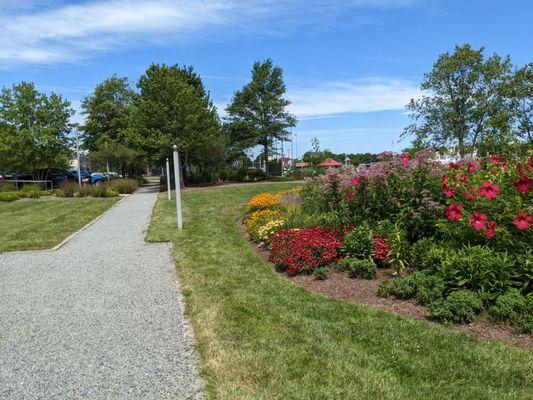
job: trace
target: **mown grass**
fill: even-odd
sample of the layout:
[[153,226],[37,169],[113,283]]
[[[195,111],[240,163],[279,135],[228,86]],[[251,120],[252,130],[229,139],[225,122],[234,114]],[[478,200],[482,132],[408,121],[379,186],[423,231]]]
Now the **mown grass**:
[[184,231],[178,232],[175,226],[175,203],[162,197],[157,202],[147,237],[148,241],[173,241],[177,271],[186,301],[186,311],[193,325],[202,362],[201,371],[207,383],[208,398],[218,399],[520,399],[531,398],[532,387],[533,354],[501,343],[485,343],[446,327],[414,320],[361,305],[329,299],[309,292],[274,272],[270,266],[258,257],[236,228],[235,220],[244,210],[245,204],[252,195],[265,191],[275,192],[294,184],[271,184],[188,191],[184,193]]
[[34,250],[50,248],[58,244],[69,235],[79,229],[105,211],[118,201],[116,198],[94,198],[89,199],[79,199],[44,201],[40,200],[21,200],[11,203],[0,203],[0,219],[1,223],[0,236],[0,252],[23,250]]

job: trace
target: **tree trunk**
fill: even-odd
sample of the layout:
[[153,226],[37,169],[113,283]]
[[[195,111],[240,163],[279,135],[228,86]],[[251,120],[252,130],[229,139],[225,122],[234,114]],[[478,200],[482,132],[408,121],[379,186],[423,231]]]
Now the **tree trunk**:
[[264,146],[264,151],[265,167],[266,179],[268,180],[270,176],[269,169],[268,150],[268,143],[265,143]]

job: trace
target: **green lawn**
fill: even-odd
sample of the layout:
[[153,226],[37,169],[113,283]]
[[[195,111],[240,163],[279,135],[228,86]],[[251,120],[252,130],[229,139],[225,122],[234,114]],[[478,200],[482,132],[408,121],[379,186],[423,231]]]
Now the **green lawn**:
[[116,203],[118,199],[108,198],[84,198],[82,199],[68,199],[48,201],[36,200],[21,200],[10,203],[0,203],[0,219],[1,223],[0,238],[0,253],[8,251],[46,249],[55,246],[68,236],[82,227]]
[[270,266],[257,256],[235,227],[235,220],[244,210],[246,202],[252,195],[265,191],[278,191],[294,184],[272,184],[186,191],[184,195],[184,231],[179,233],[175,227],[175,204],[163,198],[158,199],[147,236],[148,241],[173,241],[177,270],[186,301],[186,310],[193,325],[202,361],[201,372],[206,381],[209,397],[219,399],[521,399],[531,398],[533,391],[533,354],[501,343],[485,343],[446,327],[414,320],[361,305],[329,299],[309,292],[274,272]]

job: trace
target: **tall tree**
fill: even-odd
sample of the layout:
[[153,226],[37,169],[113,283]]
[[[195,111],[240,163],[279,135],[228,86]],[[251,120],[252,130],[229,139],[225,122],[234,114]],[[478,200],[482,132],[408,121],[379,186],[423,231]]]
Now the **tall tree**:
[[528,63],[523,67],[516,70],[509,82],[504,88],[504,95],[510,100],[510,107],[513,112],[513,120],[514,126],[519,136],[530,144],[533,144],[533,63]]
[[37,180],[46,179],[48,168],[66,167],[70,154],[68,136],[72,127],[68,119],[74,114],[69,102],[64,100],[61,96],[53,93],[48,96],[37,91],[33,83],[23,82],[13,85],[11,89],[3,88],[0,94],[0,168],[18,172],[24,172],[31,173]]
[[[275,140],[287,141],[290,133],[287,129],[296,125],[296,118],[286,110],[291,101],[283,98],[286,88],[283,79],[283,73],[281,68],[273,65],[271,58],[263,62],[255,61],[252,71],[252,81],[235,93],[231,102],[227,109],[228,115],[227,120],[234,135],[238,135],[243,142],[263,146],[264,158],[268,163],[269,149]],[[267,167],[266,175],[268,179],[269,172]]]
[[177,144],[179,150],[182,167],[190,163],[199,163],[205,160],[205,149],[212,145],[221,143],[220,123],[216,109],[204,87],[200,77],[195,73],[192,67],[183,67],[152,64],[139,79],[137,85],[140,91],[134,102],[135,108],[135,123],[143,139],[143,145],[153,162],[162,164],[164,159],[171,154],[172,145]]
[[407,107],[411,112],[412,124],[407,127],[405,134],[413,135],[418,142],[439,147],[457,146],[459,153],[463,156],[477,147],[478,143],[487,140],[493,140],[509,133],[511,113],[500,89],[508,82],[512,73],[509,57],[502,58],[496,54],[486,59],[483,54],[484,49],[475,50],[469,44],[460,47],[456,46],[453,54],[445,53],[440,55],[431,72],[426,74],[421,85],[422,97],[417,100],[411,100]]
[[81,128],[83,132],[83,147],[90,151],[90,159],[101,165],[107,162],[115,169],[119,169],[123,174],[134,175],[141,170],[142,156],[141,148],[142,144],[133,123],[132,118],[133,99],[135,94],[127,78],[119,78],[114,76],[98,84],[93,93],[84,99],[82,103],[82,113],[86,116],[85,122]]

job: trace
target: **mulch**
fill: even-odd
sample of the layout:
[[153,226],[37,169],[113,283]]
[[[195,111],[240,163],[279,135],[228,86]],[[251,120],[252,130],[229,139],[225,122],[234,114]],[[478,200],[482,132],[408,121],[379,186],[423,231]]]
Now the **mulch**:
[[[372,280],[350,278],[346,273],[331,269],[328,278],[324,280],[318,280],[312,275],[305,275],[289,276],[284,273],[280,273],[288,279],[304,287],[310,291],[328,297],[346,301],[355,301],[376,308],[430,323],[435,323],[430,319],[430,315],[427,309],[413,300],[401,300],[393,297],[383,298],[378,295],[378,288],[385,279],[392,279],[392,268],[379,268],[377,278]],[[453,328],[486,341],[501,341],[524,349],[533,350],[533,335],[522,333],[512,326],[496,324],[479,316],[473,323],[460,325],[454,323]],[[235,221],[239,230],[256,252],[260,256],[274,268],[273,264],[269,260],[269,252],[265,247],[250,240],[245,226],[241,218]]]

